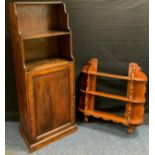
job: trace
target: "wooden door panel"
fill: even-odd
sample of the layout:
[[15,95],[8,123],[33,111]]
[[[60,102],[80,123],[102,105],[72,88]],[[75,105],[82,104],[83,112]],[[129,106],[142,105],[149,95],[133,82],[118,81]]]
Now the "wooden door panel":
[[34,105],[36,128],[36,135],[38,136],[57,128],[71,121],[70,118],[70,102],[69,81],[69,72],[68,68],[59,69],[59,70],[40,75],[36,75],[32,77],[33,85]]

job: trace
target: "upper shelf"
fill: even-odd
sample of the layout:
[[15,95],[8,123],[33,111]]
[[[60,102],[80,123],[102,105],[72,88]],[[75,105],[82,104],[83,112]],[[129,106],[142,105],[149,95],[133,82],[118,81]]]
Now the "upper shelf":
[[93,71],[89,72],[87,70],[83,69],[82,72],[85,73],[93,75],[95,75],[99,76],[112,78],[124,80],[135,81],[145,82],[148,80],[143,78],[138,78],[134,77],[132,78],[128,76],[124,76],[120,75],[112,74],[101,72],[97,72]]
[[35,32],[24,35],[22,35],[22,39],[26,40],[30,39],[34,39],[47,37],[58,36],[65,35],[69,35],[70,33],[71,32],[59,31],[46,31],[48,30],[40,32]]
[[[15,4],[14,7],[16,13],[16,17],[18,21],[18,30],[23,38],[24,39],[33,39],[43,37],[53,36],[58,35],[62,35],[66,34],[70,31],[69,24],[69,20],[65,4],[62,2],[40,3],[41,2],[36,3],[32,2],[21,3],[17,2],[19,3],[13,3]],[[42,33],[37,33],[40,32]]]

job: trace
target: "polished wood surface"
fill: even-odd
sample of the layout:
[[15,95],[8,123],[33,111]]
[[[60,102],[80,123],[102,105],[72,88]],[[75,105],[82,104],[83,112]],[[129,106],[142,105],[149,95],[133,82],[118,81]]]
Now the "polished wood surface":
[[71,121],[71,111],[70,113],[71,106],[69,101],[70,97],[69,90],[70,83],[69,78],[69,66],[65,65],[57,67],[56,67],[40,71],[41,70],[37,71],[28,73],[28,82],[29,102],[30,102],[32,106],[34,106],[35,111],[31,110],[35,118],[36,119],[32,121],[35,126],[33,129],[35,136],[37,136],[54,129]]
[[36,150],[75,131],[76,130],[75,119],[75,107],[74,62],[72,51],[72,34],[69,25],[68,15],[66,11],[66,5],[62,2],[23,2],[10,2],[9,7],[10,21],[12,37],[13,51],[18,93],[20,118],[20,129],[25,141],[31,152]]
[[42,38],[49,37],[62,35],[66,35],[70,34],[70,32],[60,31],[49,31],[45,30],[47,31],[37,32],[35,34],[35,32],[32,34],[27,34],[21,37],[25,40],[33,39]]
[[[123,80],[129,80],[140,81],[144,81],[145,83],[146,79],[140,78],[135,78],[137,77],[132,78],[127,76],[118,75],[112,74],[101,72],[89,72],[89,74],[93,75],[97,75],[98,76],[111,78]],[[87,71],[85,70],[83,70],[83,74],[84,72],[87,73]]]
[[[81,87],[81,92],[80,99],[79,110],[84,113],[86,123],[87,121],[88,123],[88,116],[92,116],[106,120],[124,124],[124,125],[128,126],[128,133],[132,133],[133,132],[135,127],[142,124],[143,123],[144,107],[145,99],[146,85],[147,79],[146,75],[142,72],[140,67],[135,63],[130,63],[129,66],[128,76],[125,76],[112,74],[100,72],[97,71],[98,61],[96,58],[92,58],[86,65],[85,64],[82,70]],[[96,77],[99,76],[117,79],[126,80],[128,81],[127,91],[127,95],[126,96],[122,96],[113,94],[109,94],[105,92],[97,91],[96,88]],[[115,99],[121,101],[125,101],[125,112],[124,116],[125,117],[114,114],[101,111],[98,111],[94,109],[95,100],[95,96],[106,97],[104,98]]]
[[46,67],[46,69],[52,67],[56,67],[60,65],[61,63],[61,65],[70,64],[68,63],[72,64],[72,62],[70,62],[64,59],[58,58],[50,58],[48,59],[43,59],[39,60],[31,61],[26,62],[25,67],[26,71],[29,72],[33,71],[37,70],[36,71],[41,69],[45,69]]

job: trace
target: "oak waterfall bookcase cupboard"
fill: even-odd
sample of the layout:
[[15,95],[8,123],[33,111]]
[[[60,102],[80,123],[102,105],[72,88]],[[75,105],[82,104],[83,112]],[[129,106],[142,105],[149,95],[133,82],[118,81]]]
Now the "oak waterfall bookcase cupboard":
[[[128,76],[125,76],[112,74],[100,72],[97,71],[98,63],[98,59],[94,58],[93,58],[85,65],[84,66],[82,70],[81,89],[80,101],[79,110],[84,113],[86,123],[88,120],[88,116],[93,116],[97,118],[101,118],[104,120],[109,120],[117,123],[121,123],[127,126],[128,126],[128,133],[132,133],[133,132],[135,127],[142,124],[143,123],[144,107],[145,99],[146,85],[147,79],[146,75],[142,72],[140,67],[135,63],[130,63],[129,65]],[[128,82],[126,96],[123,96],[111,94],[104,92],[103,92],[96,90],[96,80],[97,76],[105,77],[115,79],[123,80],[127,80]],[[124,117],[118,115],[95,109],[95,96],[105,97],[106,98],[113,99],[126,102],[125,107],[125,112]]]
[[14,60],[19,104],[20,120],[20,130],[30,150],[31,151],[35,151],[43,146],[75,131],[76,130],[75,119],[75,106],[74,99],[75,101],[74,80],[74,61],[72,53],[72,35],[69,26],[69,22],[68,15],[66,11],[66,5],[62,2],[11,2],[8,4],[9,10],[10,22],[11,28]]

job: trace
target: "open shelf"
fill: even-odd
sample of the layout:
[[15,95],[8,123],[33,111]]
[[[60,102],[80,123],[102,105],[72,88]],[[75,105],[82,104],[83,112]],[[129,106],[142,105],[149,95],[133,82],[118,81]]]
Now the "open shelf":
[[88,90],[90,91],[85,91],[81,89],[80,91],[84,93],[86,93],[92,95],[96,95],[102,97],[111,98],[109,99],[114,99],[122,101],[131,102],[138,103],[142,103],[146,101],[144,100],[131,100],[127,97],[118,95],[110,94],[104,92],[96,91],[92,91]]
[[52,58],[50,59],[40,60],[30,61],[26,62],[25,65],[26,71],[32,71],[40,69],[44,69],[50,67],[50,68],[53,67],[64,65],[69,63],[70,62],[64,59],[56,58]]
[[[16,11],[16,16],[18,23],[18,33],[23,41],[22,43],[23,49],[23,57],[25,65],[27,70],[41,66],[47,66],[48,62],[49,63],[51,64],[51,60],[56,59],[55,63],[56,62],[60,62],[65,59],[67,61],[71,61],[73,60],[72,55],[72,49],[71,34],[69,26],[69,21],[68,16],[65,5],[61,2],[50,2],[44,3],[36,2],[38,3],[32,2],[20,3],[16,2],[14,6]],[[42,64],[45,63],[44,65]]]
[[95,117],[104,119],[105,120],[113,121],[119,123],[121,123],[125,125],[128,125],[128,123],[126,119],[125,118],[118,115],[106,112],[103,112],[95,110],[87,110],[86,114],[89,115],[91,115]]
[[118,95],[114,95],[102,92],[96,91],[86,91],[82,90],[80,91],[88,94],[95,95],[108,98],[115,99],[123,101],[128,101],[130,100],[126,97]]
[[37,6],[35,2],[31,3],[16,3],[16,9],[17,17],[19,25],[20,33],[23,39],[30,39],[46,37],[58,35],[64,35],[69,33],[68,19],[65,6],[64,7],[63,3],[55,2],[57,3],[39,3]]
[[[89,72],[89,74],[99,76],[112,78],[124,80],[127,80],[132,81],[130,80],[135,81],[141,81],[142,83],[142,81],[146,82],[148,80],[140,78],[133,77],[135,78],[131,78],[128,76],[119,75],[106,73],[102,72],[91,72],[93,71]],[[88,73],[87,70],[82,70],[83,73]]]
[[34,39],[47,37],[58,36],[65,35],[69,35],[70,33],[71,32],[59,31],[55,31],[45,30],[47,31],[37,32],[29,33],[28,35],[28,33],[24,35],[22,35],[22,38],[23,40]]
[[50,59],[57,58],[69,60],[72,60],[70,53],[71,52],[71,48],[70,35],[62,35],[58,36],[50,37],[32,39],[24,40],[24,47],[25,51],[24,52],[25,62],[30,62],[34,61]]

